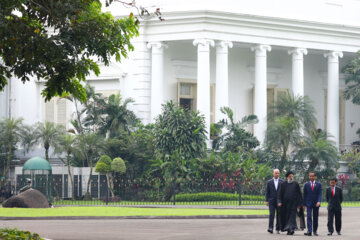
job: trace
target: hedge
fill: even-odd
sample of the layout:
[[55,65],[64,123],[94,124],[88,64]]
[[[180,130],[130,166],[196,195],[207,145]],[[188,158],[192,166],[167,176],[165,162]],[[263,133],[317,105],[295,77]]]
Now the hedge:
[[[210,201],[238,201],[239,199],[239,194],[237,193],[233,193],[211,192],[202,192],[200,193],[182,193],[176,194],[176,201],[179,202],[191,202]],[[241,197],[242,202],[243,201],[265,201],[265,197],[260,195],[245,195],[244,193]]]

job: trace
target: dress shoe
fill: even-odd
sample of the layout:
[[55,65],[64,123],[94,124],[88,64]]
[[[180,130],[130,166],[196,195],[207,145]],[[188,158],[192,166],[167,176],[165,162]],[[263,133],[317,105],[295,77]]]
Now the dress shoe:
[[303,234],[307,236],[312,236],[312,233],[311,232],[307,232]]
[[331,236],[332,234],[332,232],[328,232],[328,234],[326,235]]
[[273,230],[272,229],[268,229],[267,231],[272,234],[273,232]]
[[289,230],[288,235],[294,235],[294,231],[290,231]]
[[340,235],[341,235],[340,231],[338,231],[337,234]]
[[314,237],[315,236],[318,236],[318,233],[317,232],[313,232]]

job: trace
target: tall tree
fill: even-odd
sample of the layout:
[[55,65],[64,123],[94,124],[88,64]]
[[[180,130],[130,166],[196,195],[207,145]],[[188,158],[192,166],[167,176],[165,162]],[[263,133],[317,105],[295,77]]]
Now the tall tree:
[[[127,56],[128,51],[134,50],[130,40],[138,34],[138,22],[132,13],[129,17],[119,19],[114,17],[109,13],[101,13],[101,0],[66,0],[62,1],[22,0],[3,1],[0,8],[0,57],[4,61],[0,61],[0,91],[7,83],[7,78],[14,76],[20,78],[22,82],[29,81],[31,75],[46,81],[45,87],[42,93],[46,100],[57,95],[61,96],[65,93],[71,93],[74,97],[86,101],[85,91],[81,83],[91,71],[99,75],[99,66],[94,58],[108,65],[112,56],[118,61]],[[106,1],[107,5],[113,1]]]
[[302,140],[303,133],[309,133],[314,131],[316,125],[315,110],[312,105],[311,100],[307,97],[295,96],[291,93],[287,93],[287,94],[280,96],[279,100],[275,104],[272,110],[269,114],[268,120],[268,125],[266,135],[266,144],[270,149],[281,153],[281,159],[278,167],[282,172],[288,160],[288,151],[290,146],[296,147]]
[[15,148],[16,144],[19,142],[20,138],[20,130],[22,126],[22,123],[23,119],[21,118],[16,119],[12,118],[10,119],[6,119],[0,122],[0,135],[2,135],[3,141],[4,146],[5,144],[6,158],[6,163],[4,164],[3,175],[4,176],[6,176],[10,167],[11,162]]
[[90,187],[92,179],[92,176],[94,164],[99,157],[102,151],[103,147],[104,140],[103,137],[91,132],[85,132],[84,134],[78,135],[75,143],[75,147],[73,151],[73,153],[77,159],[79,159],[84,162],[83,166],[88,167],[90,167],[90,172],[89,179],[87,185],[87,194],[90,198]]
[[[76,139],[75,135],[74,135],[68,133],[61,135],[58,140],[55,147],[55,153],[60,155],[59,158],[67,165],[68,169],[68,174],[70,178],[71,183],[72,195],[73,199],[75,196],[75,191],[73,177],[71,171],[71,158],[75,149],[75,143]],[[66,160],[65,162],[61,156],[64,153],[65,153]]]
[[48,162],[49,160],[49,151],[50,147],[55,147],[57,144],[61,135],[65,132],[65,130],[64,126],[55,124],[56,123],[49,122],[46,122],[42,123],[38,123],[37,126],[37,131],[36,136],[37,134],[37,139],[41,141],[43,146],[45,150],[45,157]]

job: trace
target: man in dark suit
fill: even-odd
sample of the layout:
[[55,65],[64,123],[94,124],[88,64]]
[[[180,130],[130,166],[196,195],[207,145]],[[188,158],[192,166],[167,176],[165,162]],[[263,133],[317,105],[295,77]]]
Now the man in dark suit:
[[316,181],[316,175],[314,172],[310,172],[309,177],[310,181],[305,184],[304,187],[304,191],[303,206],[306,206],[307,210],[307,224],[308,232],[304,233],[304,235],[311,236],[313,231],[314,236],[318,236],[317,232],[318,224],[319,208],[321,203],[322,195],[322,187],[320,182]]
[[341,235],[341,214],[342,216],[341,209],[342,211],[341,205],[343,198],[342,189],[336,186],[337,180],[336,178],[332,178],[330,181],[330,186],[331,187],[327,188],[326,194],[326,198],[328,203],[328,224],[327,222],[328,230],[328,235],[332,235],[334,231],[333,224],[334,214],[335,216],[335,228],[338,235]]
[[269,220],[268,231],[269,233],[273,233],[274,223],[275,211],[276,213],[276,230],[278,234],[280,230],[279,225],[279,220],[277,202],[278,188],[279,190],[280,185],[283,181],[283,180],[279,178],[280,173],[279,169],[274,169],[273,174],[273,178],[268,181],[267,180],[266,188],[266,192],[265,196],[266,200],[265,204],[269,207]]

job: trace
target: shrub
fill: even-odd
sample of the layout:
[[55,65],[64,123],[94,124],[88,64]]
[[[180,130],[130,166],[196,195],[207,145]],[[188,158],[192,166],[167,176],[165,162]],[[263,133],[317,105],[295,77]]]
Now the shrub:
[[[176,195],[176,201],[179,202],[193,202],[212,201],[238,201],[239,199],[239,194],[237,193],[232,193],[210,192],[202,192],[200,193],[181,193]],[[259,195],[248,195],[242,194],[241,196],[242,201],[264,201],[266,197]]]
[[0,239],[5,240],[21,239],[32,240],[44,240],[36,233],[32,233],[28,231],[21,231],[15,228],[14,229],[8,228],[1,228],[0,231]]

